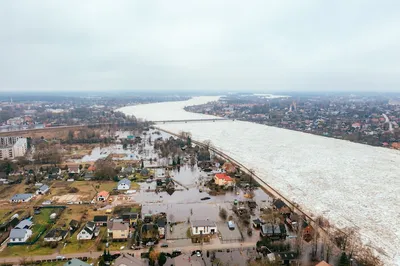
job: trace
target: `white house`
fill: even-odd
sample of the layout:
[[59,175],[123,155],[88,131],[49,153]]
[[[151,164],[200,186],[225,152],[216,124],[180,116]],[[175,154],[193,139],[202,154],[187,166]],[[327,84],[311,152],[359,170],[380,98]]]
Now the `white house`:
[[46,194],[49,190],[49,186],[47,185],[42,185],[36,192],[37,195],[42,195]]
[[191,231],[192,235],[208,235],[217,233],[217,227],[215,223],[209,220],[193,220],[195,221],[191,221]]
[[123,179],[118,182],[118,186],[117,189],[120,190],[129,190],[131,185],[131,181],[126,178]]
[[28,202],[33,198],[33,194],[15,194],[10,200],[10,202],[15,203],[24,202]]
[[80,240],[89,240],[93,238],[96,227],[95,223],[91,222],[87,222],[87,223],[79,233],[77,236],[77,239]]
[[13,243],[22,243],[27,241],[32,235],[32,231],[28,229],[13,229],[10,231],[10,235],[9,237],[10,241],[8,242]]

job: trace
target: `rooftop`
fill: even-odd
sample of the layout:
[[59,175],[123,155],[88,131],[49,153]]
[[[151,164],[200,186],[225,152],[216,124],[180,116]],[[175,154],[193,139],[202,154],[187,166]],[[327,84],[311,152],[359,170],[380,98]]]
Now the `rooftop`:
[[215,177],[218,179],[222,179],[226,181],[232,181],[233,179],[224,173],[218,173],[220,174],[215,174]]
[[194,227],[216,227],[216,226],[215,222],[208,220],[193,220],[195,221],[191,221],[191,226]]
[[15,201],[20,200],[25,200],[29,199],[34,195],[32,194],[16,194],[10,199]]

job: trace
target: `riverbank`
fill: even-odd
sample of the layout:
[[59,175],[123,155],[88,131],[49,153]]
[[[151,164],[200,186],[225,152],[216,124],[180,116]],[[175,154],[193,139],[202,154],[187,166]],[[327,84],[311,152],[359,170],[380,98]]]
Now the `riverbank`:
[[[400,206],[396,196],[400,193],[400,182],[396,173],[400,164],[400,155],[398,151],[373,147],[365,145],[307,134],[299,132],[239,121],[228,122],[218,123],[209,122],[165,124],[157,125],[163,129],[178,134],[183,131],[192,133],[193,138],[201,142],[205,140],[211,140],[214,146],[250,169],[254,169],[260,178],[291,201],[302,206],[314,217],[322,216],[327,218],[336,228],[347,228],[354,229],[357,235],[361,236],[362,242],[372,248],[385,261],[385,265],[394,265],[400,246],[400,217],[393,220],[387,217],[398,217]],[[182,109],[178,114],[174,102],[162,104],[162,109],[156,109],[151,105],[144,106],[140,109],[136,109],[134,114],[143,119],[151,120],[155,117],[165,116],[166,119],[171,117],[170,108],[175,108],[174,115],[175,119],[192,117]],[[190,103],[179,102],[180,109]]]

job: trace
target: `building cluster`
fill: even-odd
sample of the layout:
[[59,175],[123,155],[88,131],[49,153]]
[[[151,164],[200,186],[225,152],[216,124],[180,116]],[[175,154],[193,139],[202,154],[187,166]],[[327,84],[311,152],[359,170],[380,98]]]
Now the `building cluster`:
[[5,137],[0,137],[0,160],[11,159],[24,156],[26,152],[28,147],[27,138],[20,137],[16,136],[9,136]]
[[331,95],[333,96],[310,96],[275,98],[266,99],[254,96],[231,96],[222,98],[217,102],[213,102],[202,105],[187,107],[186,110],[194,112],[247,121],[320,135],[353,141],[371,145],[388,147],[400,149],[400,105],[398,100],[378,97],[368,97],[352,95],[346,96]]

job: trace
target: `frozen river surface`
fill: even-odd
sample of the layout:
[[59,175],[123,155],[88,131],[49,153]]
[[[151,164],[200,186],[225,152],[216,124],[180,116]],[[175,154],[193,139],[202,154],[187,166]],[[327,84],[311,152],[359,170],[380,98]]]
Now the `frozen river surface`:
[[[160,125],[161,128],[174,132],[189,131],[195,140],[211,140],[212,144],[248,167],[255,169],[257,174],[273,187],[289,198],[298,203],[315,216],[322,215],[340,228],[350,227],[357,228],[363,242],[379,251],[386,265],[399,265],[400,235],[400,152],[393,150],[354,143],[246,122],[236,121],[216,122],[173,123]],[[189,105],[198,104],[217,99],[213,97],[199,97],[185,102],[174,102],[124,107],[121,111],[149,120],[196,119],[207,116],[185,112],[182,108]]]

